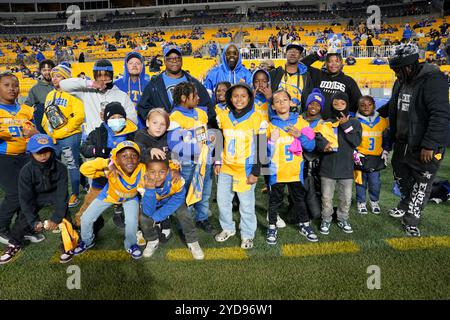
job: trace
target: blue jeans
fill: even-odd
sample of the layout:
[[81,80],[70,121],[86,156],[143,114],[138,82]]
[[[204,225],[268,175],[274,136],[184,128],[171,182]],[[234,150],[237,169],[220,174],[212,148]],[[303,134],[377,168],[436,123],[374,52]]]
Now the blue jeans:
[[[205,174],[203,190],[202,195],[202,199],[194,205],[188,207],[188,209],[191,213],[193,208],[195,209],[195,221],[203,221],[208,219],[209,207],[209,199],[211,194],[212,186],[212,165],[206,165],[206,170]],[[181,166],[181,176],[185,179],[185,184],[186,194],[188,193],[189,189],[195,169],[195,163],[184,162]]]
[[[81,240],[87,245],[93,244],[94,239],[93,226],[95,221],[97,220],[106,209],[113,205],[112,203],[105,202],[96,198],[85,211],[81,218]],[[137,240],[136,235],[138,228],[139,200],[137,198],[130,200],[123,203],[125,219],[125,237],[124,246],[126,250],[133,245],[137,244]]]
[[378,201],[380,196],[381,186],[381,176],[380,171],[375,171],[370,173],[366,172],[362,172],[362,185],[356,184],[356,199],[358,203],[366,203],[366,190],[368,189],[369,193],[369,197],[372,202]]
[[81,133],[78,133],[63,139],[57,141],[57,145],[58,155],[63,157],[67,166],[70,178],[72,194],[74,194],[78,197],[79,193],[80,179],[80,170],[79,172],[80,162],[79,164],[80,155]]
[[[232,190],[233,178],[231,175],[220,173],[218,177],[217,186],[217,202],[219,209],[219,218],[220,224],[223,230],[235,231],[236,229],[235,222],[233,221],[232,204],[234,193]],[[254,192],[256,184],[251,187],[250,191],[244,192],[236,192],[240,201],[239,207],[240,215],[240,220],[241,238],[252,239],[254,238],[257,226],[257,220],[255,210],[255,196]]]

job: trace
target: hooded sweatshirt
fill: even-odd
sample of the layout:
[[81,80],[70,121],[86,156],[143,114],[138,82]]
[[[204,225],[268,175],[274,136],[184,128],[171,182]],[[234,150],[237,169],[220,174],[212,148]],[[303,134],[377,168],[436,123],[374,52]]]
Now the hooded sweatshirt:
[[[226,94],[226,99],[229,111],[225,111],[219,114],[217,118],[219,126],[223,133],[224,141],[222,155],[222,165],[221,172],[233,176],[233,191],[238,192],[244,192],[250,190],[251,186],[246,184],[247,177],[251,174],[257,176],[260,174],[261,162],[259,149],[260,145],[257,141],[266,141],[266,130],[268,126],[267,122],[254,108],[254,102],[253,93],[250,87],[245,84],[238,84],[231,87]],[[235,87],[243,87],[248,91],[250,98],[248,105],[238,113],[231,101],[231,93]]]
[[125,110],[127,115],[127,118],[136,124],[138,123],[136,110],[133,103],[128,95],[122,91],[116,86],[101,92],[99,90],[92,88],[92,81],[78,78],[71,78],[60,81],[60,87],[61,89],[73,95],[83,101],[85,114],[85,122],[83,126],[83,140],[96,128],[100,126],[103,122],[100,116],[100,113],[107,104],[111,102],[117,102],[121,103]]
[[308,66],[308,71],[310,72],[313,84],[313,88],[319,88],[322,92],[325,98],[324,108],[322,114],[323,119],[328,119],[332,114],[331,98],[334,93],[339,92],[344,92],[348,95],[349,101],[349,111],[354,114],[358,109],[358,101],[362,94],[357,84],[353,78],[346,75],[341,71],[332,74],[327,71],[322,70],[312,67],[312,64],[319,59],[319,55],[316,52],[302,59],[302,63]]
[[[130,176],[129,176],[121,169],[117,162],[117,154],[122,150],[126,148],[132,148],[140,154],[140,149],[136,143],[127,140],[118,144],[116,148],[112,150],[110,159],[98,158],[84,163],[80,168],[80,173],[89,178],[96,179],[102,177],[106,177],[109,181],[104,187],[102,191],[98,196],[97,199],[105,202],[117,204],[123,203],[130,200],[137,199],[138,189],[144,185],[144,176],[146,172],[146,166],[140,162]],[[120,173],[116,176],[105,170],[108,170],[108,165],[111,160],[114,163]]]
[[[134,104],[137,112],[137,105],[141,97],[146,86],[150,80],[149,76],[145,72],[145,63],[144,59],[140,53],[134,51],[127,54],[124,60],[124,76],[115,81],[114,84],[116,86],[122,91],[126,93],[130,98]],[[132,82],[127,66],[127,61],[134,57],[139,58],[143,65],[140,75],[136,82]],[[139,123],[139,129],[144,128],[146,124],[141,121]]]
[[229,46],[233,45],[239,48],[234,44],[229,44],[223,49],[222,56],[222,63],[218,66],[210,70],[206,77],[204,84],[210,95],[212,95],[216,86],[220,82],[227,81],[233,84],[240,83],[245,82],[243,83],[251,84],[252,79],[252,75],[248,69],[247,70],[243,64],[242,66],[242,57],[239,51],[238,60],[236,66],[233,70],[230,69],[227,63],[225,54]]

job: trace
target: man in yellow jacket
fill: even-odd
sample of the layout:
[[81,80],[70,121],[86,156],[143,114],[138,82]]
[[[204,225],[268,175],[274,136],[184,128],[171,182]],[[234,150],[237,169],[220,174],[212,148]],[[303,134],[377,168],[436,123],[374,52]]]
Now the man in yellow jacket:
[[51,73],[54,89],[47,95],[44,107],[44,113],[42,121],[42,126],[48,135],[52,137],[58,148],[58,154],[62,154],[66,163],[69,173],[72,193],[69,200],[69,207],[76,207],[79,203],[78,199],[80,186],[79,160],[82,126],[85,117],[84,108],[82,101],[68,93],[61,90],[59,84],[61,80],[71,77],[71,69],[65,65],[58,65],[52,69]]

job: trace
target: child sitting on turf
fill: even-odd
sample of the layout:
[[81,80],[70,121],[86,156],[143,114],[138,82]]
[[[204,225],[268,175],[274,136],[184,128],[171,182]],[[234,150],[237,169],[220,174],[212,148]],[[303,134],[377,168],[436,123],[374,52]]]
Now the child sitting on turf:
[[216,104],[215,108],[216,114],[217,115],[221,112],[227,109],[225,97],[226,91],[231,87],[231,83],[229,82],[223,81],[225,82],[220,82],[216,85],[216,89],[215,90],[214,95],[216,99]]
[[353,151],[358,147],[361,142],[361,135],[362,131],[360,123],[349,115],[349,102],[348,95],[344,92],[337,92],[331,96],[332,110],[332,117],[329,121],[338,125],[338,150],[334,152],[326,152],[322,154],[319,173],[321,177],[322,207],[322,222],[320,228],[320,233],[327,235],[331,226],[333,211],[333,201],[336,185],[339,199],[339,205],[337,210],[338,226],[346,233],[352,233],[353,230],[349,222],[349,212],[351,201],[353,182]]
[[302,153],[303,149],[311,151],[315,148],[314,132],[309,126],[307,122],[300,117],[295,113],[290,113],[291,98],[288,92],[284,90],[279,90],[273,94],[272,107],[275,111],[268,128],[267,135],[269,139],[268,146],[268,153],[270,161],[269,168],[270,175],[269,182],[270,187],[269,200],[269,225],[266,237],[266,242],[272,245],[277,243],[277,214],[283,200],[285,186],[288,187],[290,197],[293,205],[291,210],[296,214],[299,222],[299,232],[306,237],[308,241],[317,242],[318,239],[311,226],[306,208],[305,199],[306,191],[303,184],[303,160]]
[[387,161],[388,151],[382,149],[387,145],[385,140],[387,136],[385,133],[388,126],[388,120],[381,117],[375,109],[375,100],[370,96],[364,96],[359,99],[359,107],[355,117],[361,123],[362,131],[362,139],[361,144],[357,147],[358,155],[357,153],[358,165],[356,168],[362,171],[362,179],[361,183],[356,183],[356,196],[358,211],[361,214],[367,214],[368,212],[366,205],[366,193],[368,188],[369,193],[371,210],[375,214],[380,214],[379,200],[381,187],[381,176],[380,171],[386,167]]
[[217,189],[217,200],[220,214],[219,218],[222,231],[215,236],[216,241],[223,242],[236,234],[236,229],[232,213],[232,202],[235,191],[240,199],[239,209],[241,217],[241,248],[246,249],[252,248],[257,224],[255,209],[255,197],[254,190],[261,169],[260,148],[258,141],[266,141],[266,131],[268,124],[261,114],[255,111],[253,92],[248,85],[240,83],[232,86],[226,93],[226,100],[229,111],[221,113],[217,116],[219,127],[223,133],[224,141],[221,161],[216,162],[214,170],[218,176]]
[[[23,246],[23,240],[30,226],[37,232],[43,232],[43,225],[39,216],[39,211],[45,207],[53,205],[55,210],[48,222],[47,230],[54,230],[58,229],[58,225],[69,214],[68,207],[68,174],[66,166],[56,159],[56,148],[50,136],[43,134],[36,134],[29,139],[27,146],[27,152],[31,153],[31,160],[21,170],[19,176],[19,197],[21,212],[14,225],[11,232],[9,244],[5,252],[0,258],[0,264],[4,264],[10,262]],[[63,252],[60,257],[60,262],[64,263],[72,260],[72,252]]]
[[[197,164],[201,161],[200,156],[201,151],[204,144],[209,144],[207,132],[208,115],[205,108],[198,106],[199,98],[196,86],[192,83],[188,82],[181,82],[174,89],[173,95],[174,107],[170,116],[170,126],[168,130],[168,142],[173,158],[181,163],[181,174],[186,183],[185,187],[188,195],[188,190],[192,182]],[[214,229],[210,223],[208,218],[209,212],[209,199],[211,194],[212,184],[211,166],[210,156],[205,168],[203,186],[200,200],[194,204],[189,206],[189,211],[195,210],[195,217],[196,225],[206,232],[210,234],[214,233]]]
[[[147,157],[163,160],[170,160],[170,154],[167,139],[167,129],[169,128],[170,122],[168,113],[162,108],[154,108],[148,112],[146,122],[146,127],[138,131],[135,137],[135,141],[139,146],[144,159],[149,158]],[[169,216],[168,218],[161,221],[158,229],[160,232],[159,239],[161,243],[165,243],[171,238],[171,226]],[[178,170],[176,175],[179,176]]]
[[[88,135],[87,139],[83,143],[81,147],[81,153],[86,158],[101,158],[108,159],[113,149],[121,142],[128,140],[132,141],[138,126],[128,119],[124,107],[118,102],[111,102],[106,105],[103,115],[103,123]],[[103,188],[107,183],[106,177],[100,177],[93,180],[88,192],[85,197],[82,205],[79,210],[75,215],[74,224],[79,227],[81,218],[83,214],[95,198],[99,195]],[[124,228],[123,215],[123,207],[119,205],[114,207],[114,212],[113,221],[119,227]],[[104,225],[103,217],[100,216],[96,222],[94,228],[96,232]]]
[[147,245],[143,253],[143,257],[151,257],[159,246],[159,238],[157,224],[163,222],[178,209],[182,206],[182,210],[186,210],[185,199],[186,195],[186,191],[184,187],[184,179],[179,179],[175,180],[169,167],[169,161],[167,157],[163,159],[149,156],[146,162],[147,172],[145,176],[145,190],[142,197],[142,213],[140,216],[140,224],[144,237],[147,241]]
[[138,259],[142,257],[142,253],[137,244],[137,239],[136,235],[138,227],[139,202],[137,190],[141,182],[143,185],[143,177],[145,173],[145,165],[140,163],[140,150],[137,144],[127,140],[120,143],[112,150],[110,159],[98,158],[84,163],[80,169],[81,173],[87,177],[93,179],[101,177],[107,177],[108,181],[102,191],[86,210],[81,218],[81,241],[78,246],[74,251],[75,256],[81,254],[95,245],[94,238],[93,227],[94,223],[103,212],[113,204],[122,204],[124,208],[125,222],[125,238],[124,245],[127,252],[130,253],[133,259]]

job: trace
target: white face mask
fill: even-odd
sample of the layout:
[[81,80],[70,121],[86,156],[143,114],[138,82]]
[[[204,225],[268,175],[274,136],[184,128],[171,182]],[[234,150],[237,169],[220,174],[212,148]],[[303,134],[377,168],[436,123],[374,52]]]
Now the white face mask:
[[107,122],[108,126],[115,132],[119,132],[124,128],[126,123],[126,119],[124,118],[121,118],[117,119],[109,119]]

